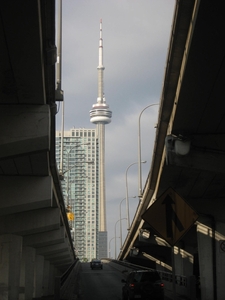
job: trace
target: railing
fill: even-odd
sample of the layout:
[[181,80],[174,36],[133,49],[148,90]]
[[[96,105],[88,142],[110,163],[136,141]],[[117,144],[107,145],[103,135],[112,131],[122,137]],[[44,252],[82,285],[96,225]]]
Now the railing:
[[[115,260],[106,258],[105,260],[107,260],[122,266],[127,267],[134,270],[142,269],[153,270],[150,268],[146,267],[122,261]],[[172,282],[173,280],[173,276],[172,272],[168,272],[159,270],[157,270],[160,276],[163,281]],[[187,287],[187,277],[185,276],[176,274],[175,276],[175,280],[176,284],[180,286]]]
[[[175,275],[175,282],[177,285],[187,287],[187,277],[182,275]],[[168,282],[172,282],[173,281],[173,277],[171,272],[166,272],[157,270],[160,275],[161,279]]]
[[78,284],[78,275],[80,271],[81,264],[78,258],[74,262],[66,271],[61,277],[57,276],[55,279],[55,283],[54,300],[67,299],[71,299],[75,289]]

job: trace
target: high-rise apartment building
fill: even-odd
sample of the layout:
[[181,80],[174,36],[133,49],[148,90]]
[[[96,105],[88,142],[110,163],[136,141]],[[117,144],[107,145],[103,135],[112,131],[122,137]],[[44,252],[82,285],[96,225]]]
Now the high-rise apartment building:
[[60,170],[62,188],[66,206],[68,213],[68,217],[71,229],[71,233],[74,243],[76,254],[80,260],[90,260],[93,258],[100,258],[99,255],[99,153],[98,138],[96,134],[96,129],[87,129],[85,128],[75,129],[74,128],[68,131],[64,131],[63,146],[61,147],[62,140],[60,131],[56,131],[56,159],[59,167],[60,164],[61,152],[63,147],[63,165],[62,170]]

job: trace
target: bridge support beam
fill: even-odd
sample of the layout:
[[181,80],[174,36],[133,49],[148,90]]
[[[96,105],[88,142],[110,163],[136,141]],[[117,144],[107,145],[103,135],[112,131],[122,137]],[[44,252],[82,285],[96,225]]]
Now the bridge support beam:
[[50,112],[49,105],[23,105],[5,105],[1,107],[0,116],[1,140],[1,152],[0,157],[2,158],[6,157],[6,158],[17,155],[23,155],[29,153],[41,151],[45,151],[50,149]]
[[37,254],[43,255],[44,256],[51,255],[59,253],[61,253],[68,250],[69,247],[67,246],[69,245],[67,239],[64,243],[56,244],[44,247],[37,248]]
[[[38,233],[30,235],[24,236],[23,239],[23,245],[37,248],[44,247],[61,243],[64,243],[65,239],[65,229],[62,227],[59,228],[59,229],[43,232]],[[41,254],[43,253],[39,253],[37,254]]]
[[[1,176],[0,187],[1,192],[1,196],[3,199],[7,199],[7,201],[0,201],[0,214],[2,215],[28,211],[37,209],[42,208],[51,207],[53,202],[52,197],[52,178],[49,176],[42,177],[36,176]],[[16,195],[14,194],[16,190]]]
[[14,233],[20,235],[27,235],[40,232],[49,231],[60,228],[60,210],[57,208],[45,208],[47,209],[36,210],[9,215],[2,216],[0,220],[0,234],[7,233],[7,234]]

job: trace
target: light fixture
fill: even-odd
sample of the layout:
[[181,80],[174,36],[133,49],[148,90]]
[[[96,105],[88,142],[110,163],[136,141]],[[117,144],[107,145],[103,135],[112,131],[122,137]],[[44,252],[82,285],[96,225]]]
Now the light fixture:
[[176,155],[188,155],[188,154],[190,150],[190,140],[186,139],[180,140],[182,139],[176,139],[175,141],[174,148]]
[[130,249],[130,255],[133,256],[137,256],[139,253],[139,249],[135,247],[134,247]]
[[170,161],[171,155],[176,154],[174,155],[181,156],[185,156],[189,154],[191,145],[191,142],[189,138],[182,135],[174,136],[176,135],[167,135],[165,140],[166,154],[166,162],[167,164],[171,163]]
[[139,233],[141,237],[141,238],[145,239],[149,239],[150,237],[150,231],[146,229],[140,229],[140,233]]

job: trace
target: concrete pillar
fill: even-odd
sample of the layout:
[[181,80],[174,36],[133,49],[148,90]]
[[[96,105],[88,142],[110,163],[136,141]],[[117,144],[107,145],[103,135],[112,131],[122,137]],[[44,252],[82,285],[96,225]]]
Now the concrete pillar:
[[184,273],[183,262],[182,253],[182,249],[177,247],[174,247],[174,256],[175,270],[176,274],[183,275]]
[[42,297],[43,295],[43,283],[44,265],[44,257],[39,255],[36,255],[35,264],[34,281],[34,293],[33,297],[35,298]]
[[21,266],[20,285],[20,295],[19,300],[28,300],[32,299],[34,290],[34,276],[35,256],[35,249],[30,247],[23,247],[22,259]]
[[20,270],[22,254],[22,237],[9,234],[7,235],[1,235],[0,238],[0,300],[19,300],[19,290],[20,274]]
[[192,276],[193,274],[193,264],[194,260],[193,255],[194,250],[193,248],[188,246],[189,245],[185,245],[185,250],[181,248],[175,246],[174,253],[175,251],[175,257],[174,255],[175,262],[175,266],[176,274],[187,276]]
[[224,282],[225,274],[225,224],[223,223],[217,222],[216,227],[216,270],[217,270],[216,274],[217,288],[218,286],[217,295],[217,300],[222,300],[224,299],[225,291],[225,286]]
[[45,296],[49,295],[49,289],[50,273],[50,262],[46,260],[44,262],[44,267],[43,282],[43,296]]
[[200,276],[201,294],[201,299],[206,300],[210,300],[214,299],[213,273],[213,245],[212,241],[213,235],[213,231],[211,227],[212,225],[211,220],[208,218],[203,218],[201,217],[197,225],[197,237],[198,243],[199,265]]
[[56,273],[56,271],[55,267],[51,264],[50,263],[49,274],[49,285],[48,290],[49,288],[48,293],[49,295],[53,295],[54,293],[54,285]]
[[[178,282],[177,283],[176,289],[177,293],[179,293],[188,297],[192,294],[195,295],[195,285],[192,284],[193,280],[192,279],[190,283],[190,279],[193,274],[193,254],[192,256],[193,251],[192,247],[185,246],[185,250],[181,248],[177,247],[174,247],[174,251],[175,271],[176,275],[180,275],[181,277],[177,277]],[[183,277],[182,276],[186,276],[187,278],[187,283],[186,281],[187,286],[184,285]],[[195,299],[195,297],[193,296],[189,298],[191,299]]]

